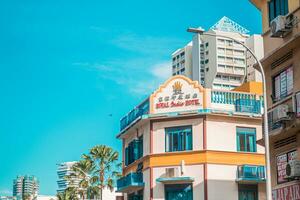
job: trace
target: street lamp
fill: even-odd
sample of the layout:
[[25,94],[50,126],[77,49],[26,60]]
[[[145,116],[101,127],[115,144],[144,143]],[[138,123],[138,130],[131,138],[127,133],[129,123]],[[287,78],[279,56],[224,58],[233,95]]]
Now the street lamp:
[[[264,128],[263,126],[264,132],[265,152],[266,172],[266,190],[267,200],[272,200],[271,178],[270,161],[269,140],[267,110],[267,102],[266,87],[266,83],[265,74],[261,63],[252,50],[243,43],[231,37],[221,35],[220,37],[232,40],[241,45],[245,47],[247,51],[251,52],[250,53],[254,58],[258,64],[259,67],[262,75],[263,88],[263,92],[264,110],[263,116]],[[200,35],[217,36],[216,34],[205,32],[205,30],[201,28],[188,28],[187,31],[193,33],[199,34]]]

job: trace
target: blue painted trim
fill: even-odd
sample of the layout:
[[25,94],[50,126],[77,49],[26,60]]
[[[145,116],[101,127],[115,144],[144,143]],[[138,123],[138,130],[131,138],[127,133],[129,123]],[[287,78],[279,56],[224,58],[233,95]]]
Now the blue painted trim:
[[194,178],[190,177],[174,177],[172,178],[157,178],[156,181],[159,182],[169,182],[184,181],[194,181]]

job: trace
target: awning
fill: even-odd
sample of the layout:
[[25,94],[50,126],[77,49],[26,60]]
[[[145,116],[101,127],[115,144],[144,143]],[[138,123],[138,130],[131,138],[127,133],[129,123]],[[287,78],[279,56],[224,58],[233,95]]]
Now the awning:
[[194,182],[194,178],[190,177],[172,177],[170,178],[157,178],[156,181],[159,182],[163,183],[164,184],[177,184],[190,183]]

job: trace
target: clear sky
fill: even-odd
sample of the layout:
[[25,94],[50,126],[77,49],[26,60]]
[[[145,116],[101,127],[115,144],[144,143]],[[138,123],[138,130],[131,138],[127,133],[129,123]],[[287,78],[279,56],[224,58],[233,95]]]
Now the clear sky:
[[170,75],[170,57],[171,53],[188,42],[192,36],[185,31],[188,26],[201,26],[207,29],[225,15],[242,25],[253,33],[261,33],[260,15],[257,9],[246,0],[217,0],[213,1],[195,0],[176,1],[162,0],[112,0],[108,1],[98,0],[1,0],[0,6],[0,195],[11,195],[13,179],[18,175],[29,174],[36,175],[40,181],[40,194],[56,194],[56,163],[77,160],[93,146],[97,144],[105,144],[121,151],[121,143],[115,137],[119,129],[119,119],[149,94],[164,80]]

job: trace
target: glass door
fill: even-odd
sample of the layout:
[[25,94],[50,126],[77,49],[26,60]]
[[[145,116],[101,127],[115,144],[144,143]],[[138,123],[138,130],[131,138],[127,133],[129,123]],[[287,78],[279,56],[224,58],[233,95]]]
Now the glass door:
[[239,185],[239,200],[258,200],[258,198],[257,185]]
[[166,200],[193,200],[192,184],[175,184],[173,185],[166,185],[165,188],[165,194]]

